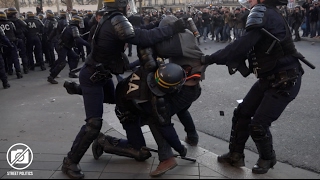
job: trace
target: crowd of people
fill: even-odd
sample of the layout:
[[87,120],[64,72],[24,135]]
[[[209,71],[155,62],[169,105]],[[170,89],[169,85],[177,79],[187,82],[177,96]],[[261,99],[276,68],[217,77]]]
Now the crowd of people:
[[[184,158],[187,154],[187,148],[182,145],[171,120],[172,116],[176,114],[183,125],[186,133],[185,141],[192,146],[197,146],[199,139],[192,116],[188,110],[201,94],[201,85],[207,66],[214,64],[227,66],[231,75],[238,71],[245,77],[252,73],[256,75],[257,79],[243,100],[234,111],[228,152],[218,157],[218,162],[240,167],[245,165],[244,147],[246,142],[250,136],[255,143],[260,157],[252,169],[252,173],[261,174],[267,173],[277,162],[270,130],[271,124],[278,119],[287,106],[298,95],[301,84],[301,78],[304,73],[300,61],[307,62],[295,47],[292,35],[292,31],[281,10],[289,1],[283,0],[240,0],[241,8],[206,8],[199,10],[180,11],[173,13],[163,7],[160,12],[154,11],[149,14],[134,15],[134,0],[106,0],[102,9],[95,12],[88,10],[83,13],[74,9],[70,11],[70,20],[66,11],[60,11],[57,16],[51,10],[47,10],[44,15],[27,12],[25,20],[17,17],[18,11],[14,8],[9,8],[4,12],[0,12],[1,38],[4,51],[0,66],[2,80],[5,88],[9,87],[5,72],[12,74],[14,65],[17,78],[22,78],[18,55],[22,60],[23,71],[26,75],[38,65],[42,71],[46,70],[45,63],[49,64],[50,72],[47,81],[52,84],[59,84],[55,79],[68,63],[70,78],[79,78],[80,85],[74,82],[65,82],[64,86],[70,94],[83,95],[85,114],[85,124],[80,128],[69,151],[63,160],[62,171],[71,178],[82,179],[84,175],[79,163],[91,144],[94,158],[98,159],[104,152],[133,158],[141,162],[151,157],[140,127],[148,124],[158,146],[159,166],[150,173],[150,177],[157,177],[177,166],[172,149]],[[115,112],[126,133],[126,140],[101,133],[104,103],[115,104]],[[229,42],[226,47],[208,55],[204,54],[199,47],[201,38],[206,43],[209,32],[217,42]],[[136,45],[138,59],[134,64],[135,68],[131,67],[125,52],[129,44]],[[84,63],[80,70],[79,76],[74,73],[81,58]],[[188,22],[189,17],[193,19],[200,37]],[[134,70],[126,79],[119,76],[129,69]],[[112,78],[116,74],[119,82],[115,85]],[[234,39],[231,38],[230,32],[234,32]],[[55,60],[55,52],[59,57]]]

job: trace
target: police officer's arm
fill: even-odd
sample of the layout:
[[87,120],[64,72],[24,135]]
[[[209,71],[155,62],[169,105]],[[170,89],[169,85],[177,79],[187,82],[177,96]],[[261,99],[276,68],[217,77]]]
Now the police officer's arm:
[[202,64],[211,64],[215,63],[219,65],[226,65],[227,62],[236,61],[242,61],[248,59],[246,58],[247,54],[260,38],[261,36],[261,32],[259,29],[255,29],[246,33],[238,39],[236,39],[233,43],[229,44],[224,48],[215,52],[215,53],[206,56]]
[[72,34],[74,39],[76,43],[76,44],[81,45],[88,47],[90,47],[90,44],[88,42],[81,38],[79,31],[79,30],[76,26],[72,26],[71,28],[72,30]]
[[262,36],[262,32],[261,30],[264,26],[266,22],[265,14],[266,8],[264,5],[255,5],[251,10],[246,23],[246,33],[238,39],[224,48],[210,55],[205,57],[203,64],[211,64],[215,63],[220,65],[231,64],[239,64],[243,61],[247,59],[247,54],[251,49],[259,40]]
[[152,29],[146,30],[148,29],[134,29],[134,37],[127,39],[126,42],[143,47],[149,47],[157,43],[169,38],[173,35],[177,33],[182,32],[186,29],[186,25],[182,19],[180,19],[175,22],[167,26],[160,27],[156,27]]

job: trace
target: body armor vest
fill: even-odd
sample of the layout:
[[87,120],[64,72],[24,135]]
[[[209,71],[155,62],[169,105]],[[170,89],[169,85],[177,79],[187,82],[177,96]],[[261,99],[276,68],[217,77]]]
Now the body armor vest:
[[65,47],[70,49],[74,47],[75,47],[75,42],[71,25],[67,25],[69,26],[65,27],[60,36],[59,40],[59,44],[64,46]]
[[25,21],[27,24],[27,30],[28,28],[27,35],[29,36],[33,36],[41,33],[41,29],[43,26],[42,22],[39,20],[34,18],[32,19],[26,19]]
[[14,24],[10,21],[6,20],[2,21],[0,21],[0,25],[1,29],[5,32],[5,34],[11,42],[15,42],[17,39],[15,33],[15,28]]
[[[128,25],[130,25],[129,21],[123,21],[119,23],[121,24],[117,24],[111,23],[115,21],[116,16],[122,16],[126,19],[121,12],[112,12],[109,14],[105,14],[99,23],[96,29],[92,42],[93,47],[91,53],[86,60],[87,64],[93,65],[98,63],[102,63],[106,69],[110,70],[112,74],[123,74],[125,69],[126,63],[123,58],[124,47],[125,43],[121,37],[119,37],[119,31],[124,32],[130,32],[120,28],[123,27],[132,28],[133,32],[133,28]],[[127,37],[127,34],[123,34],[121,35]],[[113,26],[116,25],[116,27]]]
[[[297,51],[294,45],[289,28],[285,20],[283,18],[283,25],[284,23],[286,29],[286,33],[285,38],[279,41],[279,42],[275,39],[266,33],[260,32],[263,33],[262,38],[257,42],[249,53],[249,67],[252,72],[259,78],[264,76],[264,74],[268,75],[268,72],[272,71],[276,66],[279,59],[288,55],[293,55],[297,53]],[[272,49],[268,52],[268,50],[271,46],[274,40],[276,42]],[[278,15],[281,16],[281,14]]]
[[16,36],[21,39],[23,39],[25,37],[24,34],[25,33],[27,32],[27,24],[22,20],[15,17],[11,18],[8,19],[13,22],[15,26],[16,30]]

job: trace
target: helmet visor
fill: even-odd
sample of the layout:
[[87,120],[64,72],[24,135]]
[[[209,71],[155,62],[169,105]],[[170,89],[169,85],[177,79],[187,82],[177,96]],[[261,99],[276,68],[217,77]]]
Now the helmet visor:
[[240,0],[238,1],[244,8],[245,6],[245,8],[250,10],[251,9],[250,5],[251,6],[249,2],[247,1],[249,0]]
[[127,17],[132,16],[130,15],[135,15],[137,12],[137,8],[136,8],[134,0],[128,0],[127,11]]

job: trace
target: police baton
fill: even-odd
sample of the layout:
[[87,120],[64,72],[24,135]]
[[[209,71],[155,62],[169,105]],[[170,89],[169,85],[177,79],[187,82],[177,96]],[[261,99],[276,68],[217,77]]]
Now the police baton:
[[[174,158],[175,157],[186,160],[194,162],[196,162],[196,159],[188,157],[184,157],[177,154],[174,154]],[[158,152],[158,150],[151,148],[147,147],[143,147],[141,148],[152,152]]]
[[71,70],[70,72],[72,73],[76,73],[80,71],[82,67],[83,66],[76,68]]
[[90,33],[90,31],[87,32],[83,34],[80,35],[83,36],[84,36]]

